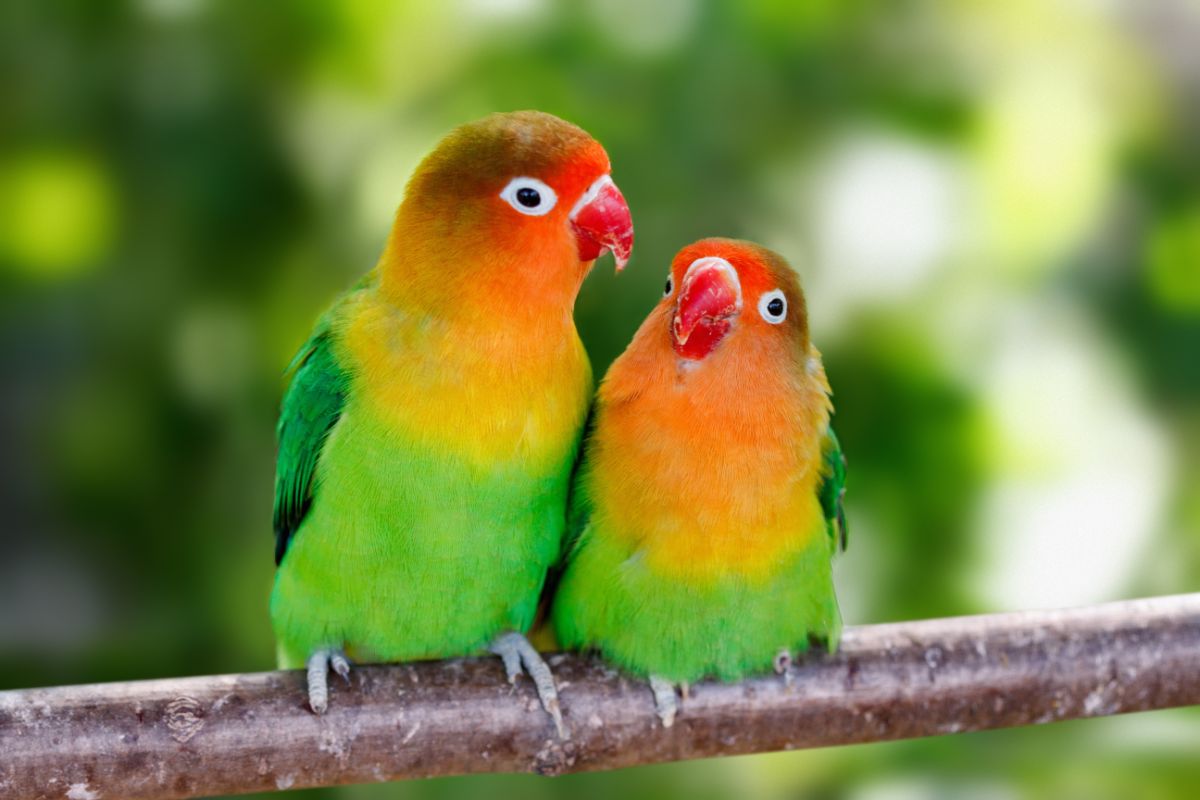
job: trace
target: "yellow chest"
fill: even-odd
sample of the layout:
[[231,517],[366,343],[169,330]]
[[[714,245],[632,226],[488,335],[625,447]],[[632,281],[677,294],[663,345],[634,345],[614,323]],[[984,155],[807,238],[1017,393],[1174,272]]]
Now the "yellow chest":
[[561,330],[531,332],[483,330],[471,333],[438,321],[413,317],[381,301],[365,298],[347,312],[344,338],[350,359],[356,364],[356,394],[387,429],[421,446],[444,448],[485,469],[500,463],[542,463],[563,458],[564,451],[575,446],[588,406],[592,385],[590,365],[573,326],[567,318]]

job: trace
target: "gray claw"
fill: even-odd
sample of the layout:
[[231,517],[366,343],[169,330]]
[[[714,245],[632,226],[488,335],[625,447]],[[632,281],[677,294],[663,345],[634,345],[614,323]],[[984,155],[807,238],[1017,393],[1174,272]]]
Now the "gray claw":
[[310,707],[315,714],[322,715],[327,711],[329,698],[327,678],[328,671],[331,669],[349,683],[350,663],[341,649],[328,648],[314,650],[307,660],[306,669],[307,687]]
[[327,674],[329,663],[330,650],[320,649],[315,651],[309,656],[306,667],[307,673],[307,688],[310,707],[315,714],[320,715],[324,714],[328,707],[328,695]]
[[348,686],[350,682],[350,670],[351,664],[342,650],[334,650],[330,656],[330,668],[343,679]]
[[775,657],[773,663],[775,673],[783,676],[785,688],[790,688],[792,684],[792,674],[791,670],[792,662],[790,651],[786,649],[782,649]]
[[524,671],[533,680],[540,702],[544,709],[553,719],[559,738],[564,740],[569,738],[563,720],[556,687],[549,667],[541,656],[522,634],[515,632],[509,632],[499,637],[490,647],[491,652],[502,658],[509,683],[515,683],[517,677]]
[[655,701],[656,711],[664,728],[672,727],[679,708],[674,686],[671,682],[651,674],[649,682]]

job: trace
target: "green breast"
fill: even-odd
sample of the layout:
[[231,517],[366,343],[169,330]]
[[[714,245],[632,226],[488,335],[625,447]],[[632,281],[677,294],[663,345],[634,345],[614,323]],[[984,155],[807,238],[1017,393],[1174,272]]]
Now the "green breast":
[[[503,629],[525,630],[531,624],[546,571],[558,552],[563,531],[567,484],[578,440],[563,441],[560,453],[538,469],[526,463],[502,462],[483,466],[392,431],[360,404],[351,399],[327,441],[317,468],[315,498],[278,571],[271,612],[286,660],[298,664],[313,647],[344,644],[358,659],[393,661],[458,655],[477,651]],[[480,435],[486,435],[487,420],[479,419]]]
[[727,681],[770,670],[774,658],[783,648],[795,653],[806,650],[812,638],[835,645],[840,631],[840,617],[832,583],[830,539],[815,536],[808,546],[760,582],[732,576],[694,584],[656,574],[637,554],[626,551],[613,538],[586,532],[559,587],[554,603],[553,621],[560,643],[571,648],[596,647],[611,661],[638,675],[653,674],[676,682],[693,681],[711,675]]

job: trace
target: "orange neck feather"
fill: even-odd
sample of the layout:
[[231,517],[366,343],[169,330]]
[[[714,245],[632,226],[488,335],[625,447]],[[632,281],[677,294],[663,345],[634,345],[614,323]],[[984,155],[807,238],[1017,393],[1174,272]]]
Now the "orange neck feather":
[[600,390],[597,434],[591,446],[589,477],[599,528],[626,541],[631,550],[642,552],[653,570],[702,581],[729,573],[765,577],[787,554],[799,551],[822,526],[817,493],[821,460],[820,442],[829,417],[828,388],[815,351],[783,357],[767,343],[731,337],[703,363],[686,365],[672,352],[667,335],[669,316],[661,307],[651,314],[624,355],[613,365]]

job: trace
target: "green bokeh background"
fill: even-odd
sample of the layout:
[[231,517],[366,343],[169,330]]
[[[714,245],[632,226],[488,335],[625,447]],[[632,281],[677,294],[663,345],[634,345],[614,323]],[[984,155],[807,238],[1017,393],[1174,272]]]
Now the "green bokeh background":
[[[1195,591],[1200,585],[1200,58],[1200,6],[1187,0],[1039,0],[784,2],[453,0],[447,3],[14,0],[0,11],[0,688],[269,669],[274,655],[265,604],[272,574],[270,520],[274,422],[284,366],[323,306],[374,262],[412,166],[450,126],[495,110],[538,107],[582,124],[607,146],[639,232],[632,265],[617,279],[605,261],[584,286],[576,317],[599,374],[657,298],[672,252],[701,235],[752,237],[781,251],[799,268],[836,396],[838,429],[850,460],[851,546],[836,575],[850,624]],[[1030,729],[553,778],[491,776],[309,792],[310,797],[724,797],[1193,797],[1200,780],[1200,714],[1183,710]]]

